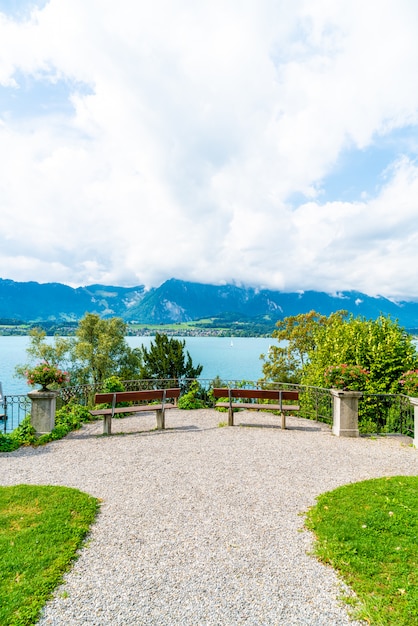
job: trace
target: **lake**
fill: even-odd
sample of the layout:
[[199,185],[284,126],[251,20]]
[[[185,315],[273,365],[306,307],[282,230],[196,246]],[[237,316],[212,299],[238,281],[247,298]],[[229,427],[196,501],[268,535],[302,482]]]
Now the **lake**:
[[[203,364],[201,378],[214,379],[217,375],[226,380],[256,380],[262,376],[262,362],[259,355],[267,352],[270,345],[275,342],[272,338],[250,337],[241,338],[213,337],[185,337],[186,349],[190,354],[194,365]],[[21,365],[27,362],[26,348],[29,344],[29,337],[23,336],[0,336],[0,381],[2,385],[4,394],[23,394],[30,390],[24,379],[16,378],[14,374],[16,365]],[[127,342],[131,347],[150,346],[153,337],[127,337]]]

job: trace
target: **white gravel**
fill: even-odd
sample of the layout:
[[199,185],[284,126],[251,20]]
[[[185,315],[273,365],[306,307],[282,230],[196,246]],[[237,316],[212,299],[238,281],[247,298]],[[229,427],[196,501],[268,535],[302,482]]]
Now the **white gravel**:
[[210,410],[187,411],[171,410],[166,414],[167,431],[154,432],[155,418],[152,413],[113,421],[113,432],[124,431],[124,435],[101,436],[102,422],[91,424],[61,440],[36,449],[26,448],[0,456],[0,475],[3,486],[22,483],[68,485],[82,490],[102,499],[101,510],[85,548],[44,612],[39,626],[108,625],[201,625],[214,626],[307,625],[311,626],[352,625],[345,606],[339,600],[343,588],[332,569],[323,565],[308,553],[313,545],[311,535],[303,529],[304,513],[318,494],[343,484],[386,475],[417,475],[418,453],[405,438],[353,439],[335,438],[326,426],[289,416],[286,432],[277,427],[277,418],[265,413],[240,412],[237,419],[241,426],[219,428],[226,415]]

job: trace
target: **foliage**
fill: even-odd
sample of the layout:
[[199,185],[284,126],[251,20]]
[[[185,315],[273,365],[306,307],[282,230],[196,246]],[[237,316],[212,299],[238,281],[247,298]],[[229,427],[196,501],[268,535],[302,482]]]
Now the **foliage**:
[[0,433],[0,452],[10,452],[18,448],[19,444],[15,441],[13,439],[9,434]]
[[55,427],[50,433],[46,433],[42,435],[35,440],[34,445],[41,445],[51,441],[60,439],[66,436],[69,432],[80,429],[83,423],[86,422],[91,421],[92,418],[87,407],[77,404],[74,402],[70,402],[57,411],[55,417]]
[[129,364],[131,374],[139,370],[139,359],[126,342],[126,324],[121,318],[101,319],[99,315],[88,313],[80,322],[76,332],[76,340],[74,346],[74,354],[76,361],[80,362],[81,366],[78,371],[78,377],[86,382],[99,383],[113,375],[119,375],[122,370],[125,376]]
[[151,342],[149,349],[143,346],[141,349],[141,357],[142,363],[140,369],[140,377],[144,379],[170,379],[187,388],[187,380],[198,378],[202,371],[203,365],[194,366],[190,355],[188,351],[185,352],[185,341],[171,338],[164,334],[157,333],[154,342]]
[[69,381],[69,372],[63,371],[54,365],[49,364],[49,363],[45,361],[38,364],[32,368],[27,369],[25,372],[27,379],[27,383],[32,386],[39,383],[44,388],[52,384],[55,386],[61,385]]
[[320,496],[315,506],[307,513],[307,525],[316,535],[315,551],[320,560],[337,569],[358,597],[355,617],[380,626],[391,625],[404,626],[418,622],[418,544],[416,540],[418,533],[418,512],[417,501],[418,477],[396,477],[375,479],[344,486]]
[[71,402],[56,411],[55,419],[55,428],[49,433],[45,433],[37,437],[31,422],[30,416],[26,416],[15,430],[9,434],[0,434],[0,452],[10,452],[22,446],[38,446],[65,437],[69,432],[81,428],[82,424],[92,419],[87,407]]
[[87,407],[72,401],[56,411],[55,420],[55,426],[68,426],[72,431],[81,428],[82,424],[91,421],[92,418]]
[[103,393],[106,393],[121,392],[125,391],[125,387],[120,378],[116,376],[111,376],[105,380],[103,384]]
[[[43,376],[42,367],[43,363],[53,370],[54,368],[61,371],[65,378],[62,382],[67,382],[68,373],[71,363],[71,341],[60,337],[55,337],[53,344],[47,341],[45,331],[38,328],[34,328],[29,331],[30,343],[26,351],[31,363],[17,366],[15,371],[17,376],[27,379],[29,385],[39,384],[44,385],[43,381],[48,377]],[[52,380],[47,380],[46,385],[51,384],[56,381]],[[34,360],[38,362],[38,365],[33,365]]]
[[190,386],[188,392],[181,396],[178,402],[178,408],[181,409],[189,409],[187,410],[204,408],[207,404],[202,398],[202,394],[203,390],[197,381],[193,381]]
[[30,420],[30,416],[26,416],[22,421],[18,427],[8,434],[0,434],[0,452],[9,452],[17,449],[22,446],[32,445],[36,443],[35,429],[33,427]]
[[97,513],[98,507],[98,500],[80,491],[68,487],[19,485],[11,487],[0,487],[0,570],[2,574],[0,578],[0,623],[6,626],[28,626],[37,622],[41,610],[51,593],[62,580],[63,573],[68,570]]
[[399,381],[402,391],[407,395],[413,397],[418,397],[418,369],[413,370],[409,370],[403,373]]
[[37,327],[30,330],[29,334],[31,342],[27,349],[27,353],[31,361],[44,361],[48,363],[56,365],[60,364],[61,367],[64,371],[68,369],[67,364],[69,364],[71,358],[70,355],[72,348],[72,340],[57,336],[54,338],[53,343],[46,341],[46,332],[42,329]]
[[286,345],[272,346],[267,357],[263,366],[264,380],[274,380],[284,382],[298,382],[309,386],[328,387],[327,371],[330,366],[357,365],[370,373],[363,389],[370,393],[397,393],[402,391],[399,381],[403,372],[418,367],[418,357],[412,337],[396,322],[389,317],[381,316],[375,320],[367,320],[361,317],[348,316],[345,311],[339,311],[327,317],[313,311],[309,313],[286,318],[278,322],[274,336]]
[[343,318],[330,316],[328,323],[317,327],[313,335],[314,346],[309,350],[308,355],[309,360],[303,368],[302,383],[308,385],[323,387],[327,384],[325,374],[329,366],[344,363],[350,365],[359,365],[368,371],[369,375],[365,383],[364,390],[369,393],[398,393],[400,389],[399,380],[403,372],[408,368],[413,369],[418,359],[415,346],[411,336],[395,321],[388,317],[381,316],[375,320],[367,320],[361,317],[353,317]]
[[[28,356],[32,359],[40,360],[70,372],[71,382],[75,384],[100,383],[110,376],[115,375],[122,379],[138,377],[141,363],[141,354],[139,349],[131,349],[126,341],[125,335],[127,334],[126,325],[120,318],[102,319],[97,314],[88,314],[80,321],[74,337],[66,339],[55,337],[53,344],[47,341],[45,331],[36,328],[30,332],[31,342],[27,350]],[[17,376],[25,376],[25,372],[31,369],[30,365],[16,367]]]
[[362,390],[365,386],[369,372],[359,365],[349,365],[344,363],[339,365],[333,365],[327,368],[324,374],[325,385],[328,389],[332,387],[344,390]]
[[279,345],[270,346],[268,354],[259,357],[264,360],[263,369],[263,380],[293,383],[300,383],[303,370],[309,358],[309,354],[315,349],[316,343],[315,337],[318,327],[328,326],[334,319],[339,320],[346,314],[345,310],[336,312],[327,317],[311,310],[309,313],[286,317],[276,323],[277,329],[271,335],[279,341]]
[[16,429],[14,429],[10,436],[18,444],[17,447],[30,445],[35,443],[36,439],[35,434],[35,430],[31,423],[30,415],[27,415],[22,421]]

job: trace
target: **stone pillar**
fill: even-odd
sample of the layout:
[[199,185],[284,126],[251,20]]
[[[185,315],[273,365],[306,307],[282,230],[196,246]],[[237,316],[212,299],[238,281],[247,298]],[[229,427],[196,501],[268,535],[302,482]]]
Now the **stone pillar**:
[[358,400],[363,396],[362,392],[356,391],[346,391],[335,389],[330,389],[333,399],[333,424],[332,431],[334,435],[341,437],[359,437],[358,420]]
[[409,399],[411,403],[414,407],[414,433],[413,446],[417,448],[418,448],[418,398],[412,397],[409,398]]
[[55,391],[43,390],[36,390],[27,394],[32,403],[31,410],[31,423],[38,435],[51,432],[55,425],[56,399],[57,394]]

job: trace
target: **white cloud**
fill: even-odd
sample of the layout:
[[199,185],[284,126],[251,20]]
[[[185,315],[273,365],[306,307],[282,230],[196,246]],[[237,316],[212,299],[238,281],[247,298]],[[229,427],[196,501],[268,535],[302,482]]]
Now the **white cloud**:
[[[123,0],[116,5],[108,0],[51,0],[22,23],[0,13],[0,82],[8,104],[0,107],[0,157],[3,169],[0,184],[2,276],[19,280],[57,280],[75,285],[93,282],[154,285],[172,276],[204,282],[234,281],[284,289],[357,290],[394,296],[417,295],[413,279],[417,233],[414,216],[418,175],[412,156],[400,158],[395,149],[384,183],[376,180],[376,196],[360,194],[356,202],[320,202],[327,179],[343,150],[370,147],[376,137],[409,125],[416,133],[418,97],[415,69],[418,10],[412,0],[331,3],[325,0],[299,0],[290,4],[269,0],[180,2]],[[45,89],[45,98],[66,81],[71,107],[67,113],[49,106],[42,114],[31,103],[30,83]],[[12,99],[27,88],[27,109],[17,112]]]

